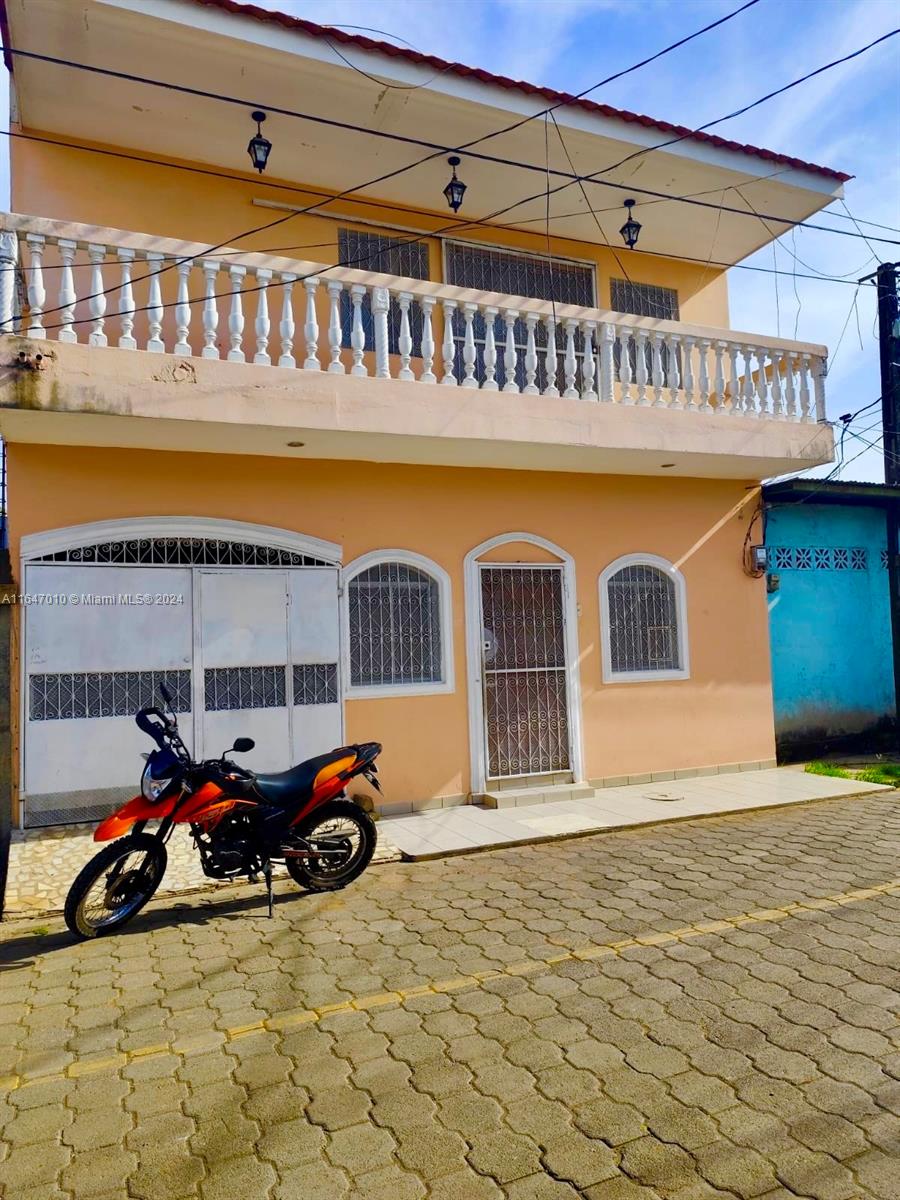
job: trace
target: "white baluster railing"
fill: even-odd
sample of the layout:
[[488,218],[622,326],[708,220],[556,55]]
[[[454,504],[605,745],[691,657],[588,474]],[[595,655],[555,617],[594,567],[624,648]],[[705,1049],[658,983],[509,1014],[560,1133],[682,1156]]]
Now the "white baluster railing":
[[[245,364],[245,298],[254,295],[254,364],[354,376],[379,378],[497,391],[501,357],[504,392],[569,401],[579,399],[712,415],[794,422],[824,420],[825,353],[823,347],[532,299],[222,248],[225,267],[202,246],[122,231],[9,214],[0,217],[0,230],[14,252],[4,285],[0,327],[38,339],[137,350],[136,317],[140,313],[141,345],[155,353],[220,359],[220,339],[227,336],[227,360]],[[304,290],[303,358],[295,358],[294,284],[302,280]],[[28,309],[19,315],[14,282],[18,256]],[[435,309],[443,315],[443,336],[438,349],[434,327]],[[276,358],[270,338],[277,318],[280,353]],[[319,301],[327,293],[327,322],[319,323]],[[53,280],[53,305],[47,309],[47,280]],[[280,287],[280,301],[270,291]]]

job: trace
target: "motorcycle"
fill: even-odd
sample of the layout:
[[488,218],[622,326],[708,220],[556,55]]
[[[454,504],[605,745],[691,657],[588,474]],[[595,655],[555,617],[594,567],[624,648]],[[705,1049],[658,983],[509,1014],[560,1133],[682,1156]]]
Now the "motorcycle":
[[[371,817],[353,800],[346,798],[345,787],[354,777],[363,776],[380,792],[376,761],[383,747],[375,742],[337,748],[276,774],[258,774],[236,764],[225,755],[252,751],[254,740],[241,736],[217,759],[194,762],[179,732],[171,695],[164,684],[159,685],[165,708],[144,707],[134,717],[139,728],[155,741],[157,749],[146,755],[140,793],[103,821],[94,832],[95,842],[113,841],[88,862],[71,885],[65,904],[65,922],[76,938],[89,939],[119,930],[146,905],[162,881],[167,866],[167,842],[176,824],[188,823],[205,875],[218,880],[247,876],[250,882],[265,878],[269,917],[273,911],[272,863],[284,863],[292,879],[307,891],[321,892],[342,889],[366,869],[376,848],[377,833]],[[149,820],[160,822],[153,833],[145,831]]]

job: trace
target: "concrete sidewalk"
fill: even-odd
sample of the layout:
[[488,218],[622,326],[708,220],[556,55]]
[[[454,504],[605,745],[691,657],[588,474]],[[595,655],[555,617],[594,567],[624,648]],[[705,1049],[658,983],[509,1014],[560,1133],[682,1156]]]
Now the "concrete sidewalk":
[[419,860],[452,853],[650,824],[682,818],[722,814],[834,798],[855,796],[891,789],[852,780],[812,775],[797,766],[671,781],[597,789],[591,797],[494,810],[472,805],[431,811],[381,822],[382,830],[388,824],[390,840],[406,859]]

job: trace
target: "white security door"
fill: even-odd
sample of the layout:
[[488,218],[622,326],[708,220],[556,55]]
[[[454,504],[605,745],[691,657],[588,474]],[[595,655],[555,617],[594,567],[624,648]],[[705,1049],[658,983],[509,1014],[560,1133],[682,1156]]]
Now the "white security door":
[[197,580],[199,618],[197,631],[199,666],[194,691],[198,709],[203,712],[198,757],[212,758],[229,749],[238,736],[252,737],[257,745],[251,753],[239,756],[240,763],[260,772],[281,771],[292,765],[288,684],[288,571],[256,570],[198,571]]
[[338,679],[339,641],[338,571],[333,568],[308,568],[290,572],[290,660],[292,664],[292,719],[294,755],[297,762],[340,746],[344,738]]
[[191,719],[192,614],[191,569],[30,564],[25,568],[24,587],[29,596],[44,598],[26,609],[24,661],[25,678],[23,784],[28,825],[43,825],[97,818],[137,791],[142,765],[139,755],[148,749],[148,739],[134,725],[134,712],[143,706],[159,702],[158,681],[164,680],[175,697],[175,706],[189,735]]

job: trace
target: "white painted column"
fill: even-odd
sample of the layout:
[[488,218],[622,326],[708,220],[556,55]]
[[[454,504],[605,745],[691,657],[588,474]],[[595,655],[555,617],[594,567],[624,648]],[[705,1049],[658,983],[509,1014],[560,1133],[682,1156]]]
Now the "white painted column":
[[422,313],[422,336],[421,343],[422,371],[419,382],[433,384],[437,382],[433,369],[435,349],[435,344],[433,330],[433,311],[435,303],[435,298],[431,296],[423,296],[418,299]]
[[800,358],[799,378],[800,382],[800,420],[806,422],[811,420],[810,405],[810,386],[809,382],[810,368],[810,356],[806,353],[801,353]]
[[711,412],[711,406],[709,402],[709,382],[708,357],[711,344],[710,339],[699,339],[698,344],[699,362],[698,385],[700,400],[699,412]]
[[297,278],[295,274],[282,272],[280,276],[282,291],[282,306],[279,324],[280,352],[277,366],[287,369],[296,369],[296,361],[293,352],[295,334],[296,330],[293,309],[292,298],[293,286]]
[[118,347],[134,351],[137,347],[137,342],[133,335],[135,308],[132,281],[132,267],[135,257],[135,251],[130,248],[118,248],[117,255],[121,265],[121,283],[118,308],[120,321],[120,335],[118,339]]
[[504,364],[506,380],[502,390],[506,393],[519,393],[520,389],[516,380],[517,352],[515,344],[514,326],[519,314],[517,310],[504,310],[504,317],[506,328],[504,359]]
[[476,350],[474,336],[474,318],[477,311],[477,304],[466,301],[463,305],[464,324],[463,362],[464,366],[464,377],[461,382],[461,387],[472,389],[478,387],[478,382],[475,376]]
[[[30,233],[26,236],[30,260],[27,279],[27,294],[30,315],[27,336],[33,339],[46,339],[46,333],[42,320],[46,297],[43,275],[43,255],[45,247],[45,239],[43,235]],[[5,262],[4,267],[14,281],[14,264]]]
[[365,344],[365,333],[362,320],[362,301],[366,293],[366,286],[359,284],[353,284],[350,289],[352,309],[351,343],[353,362],[350,374],[356,377],[368,377],[368,372],[364,362]]
[[564,361],[564,369],[565,389],[562,397],[573,399],[578,397],[578,392],[575,384],[577,372],[577,362],[575,346],[575,334],[578,322],[571,319],[565,322],[566,339]]
[[694,388],[693,355],[695,340],[693,336],[685,335],[682,340],[683,348],[683,366],[682,379],[686,411],[696,411],[697,407],[694,400]]
[[60,282],[58,299],[60,327],[57,336],[58,342],[76,344],[79,338],[73,324],[77,299],[72,268],[77,247],[76,241],[59,238],[58,247],[62,264],[60,274]]
[[453,334],[453,317],[456,307],[456,301],[443,300],[444,326],[442,349],[444,372],[441,382],[444,386],[457,386],[457,381],[454,374],[455,346]]
[[593,340],[596,329],[595,323],[588,321],[583,323],[584,345],[582,360],[582,399],[589,401],[596,401],[598,396],[594,386],[596,367],[594,353]]
[[756,416],[754,385],[752,363],[752,346],[747,345],[740,347],[744,360],[744,371],[742,393],[742,410],[745,416]]
[[306,355],[303,365],[304,370],[317,372],[321,370],[318,354],[319,329],[316,306],[316,299],[320,281],[318,277],[312,276],[303,280],[306,297],[306,307],[304,329],[304,334]]
[[231,306],[228,321],[230,348],[227,355],[227,360],[235,362],[245,362],[245,355],[242,348],[244,322],[242,287],[246,272],[246,267],[240,264],[231,264],[229,268],[229,274],[231,282]]
[[524,394],[539,395],[539,389],[536,385],[535,381],[538,363],[535,333],[539,315],[533,312],[527,312],[525,318],[527,335],[526,340],[526,349],[524,362],[525,370],[525,385],[523,390]]
[[615,328],[612,324],[605,322],[600,326],[600,359],[599,398],[601,403],[612,403],[614,399],[614,347],[616,336]]
[[17,234],[10,230],[2,230],[0,234],[0,332],[13,333],[18,322],[18,316],[16,294],[16,275],[19,251]]
[[192,349],[188,341],[191,312],[189,291],[190,277],[193,261],[189,259],[182,259],[175,265],[178,277],[177,286],[177,300],[175,308],[176,328],[176,341],[173,348],[173,354],[180,356],[188,356],[192,355]]
[[342,358],[343,330],[341,308],[341,301],[343,290],[343,284],[338,280],[331,279],[326,283],[329,300],[329,315],[328,334],[330,361],[327,369],[328,373],[337,374],[345,374],[345,369]]
[[402,292],[398,294],[398,303],[400,310],[400,327],[398,339],[398,348],[400,356],[400,368],[398,374],[399,379],[407,381],[415,381],[415,375],[411,368],[412,340],[410,322],[410,308],[413,298],[412,293]]
[[619,374],[619,379],[621,391],[621,404],[629,406],[633,405],[632,386],[632,375],[630,359],[630,350],[632,342],[631,330],[627,327],[622,327],[619,332],[620,357]]
[[796,420],[797,410],[794,376],[795,367],[793,353],[789,351],[784,355],[785,367],[785,417],[789,420]]
[[730,365],[730,380],[731,402],[730,415],[733,416],[742,414],[742,382],[739,372],[738,362],[739,346],[734,343],[730,343],[728,349]]
[[667,351],[667,360],[669,399],[668,408],[680,411],[683,407],[680,392],[680,377],[678,365],[678,353],[681,339],[678,334],[668,332],[665,336],[665,343]]
[[371,310],[373,315],[375,350],[375,378],[390,378],[389,348],[388,335],[388,314],[390,303],[390,294],[388,288],[378,287],[373,287],[371,293]]
[[783,352],[779,350],[771,351],[772,373],[771,385],[772,405],[772,415],[775,420],[784,420],[784,412],[781,373],[783,358]]
[[656,330],[650,333],[651,357],[651,377],[653,388],[654,398],[652,407],[659,408],[666,407],[663,395],[664,376],[662,366],[662,334]]
[[498,391],[499,387],[496,376],[497,353],[495,331],[495,320],[499,312],[499,308],[488,306],[484,308],[485,331],[485,342],[483,354],[483,359],[485,375],[481,390]]
[[815,412],[813,419],[820,422],[824,422],[826,418],[825,395],[826,360],[817,357],[815,361],[814,378]]
[[165,346],[161,334],[164,311],[162,300],[159,275],[163,264],[163,255],[156,252],[146,252],[145,256],[148,263],[149,273],[149,290],[147,316],[148,320],[148,338],[146,349],[150,352],[165,352]]
[[758,366],[756,381],[756,392],[759,402],[758,416],[762,417],[770,416],[769,402],[768,381],[766,365],[767,352],[765,348],[759,347],[756,352]]
[[714,392],[716,403],[715,413],[720,416],[724,414],[725,390],[724,353],[728,344],[718,339],[715,343],[715,371]]
[[102,267],[106,254],[106,246],[90,242],[88,246],[89,260],[91,264],[91,275],[89,309],[92,320],[92,325],[88,340],[90,346],[104,347],[108,345],[108,340],[104,330],[107,302],[102,271]]
[[268,348],[271,326],[268,305],[268,290],[273,274],[271,270],[258,267],[251,278],[255,278],[257,287],[256,296],[256,315],[254,321],[254,330],[256,347],[252,361],[256,365],[271,365],[271,359]]
[[219,359],[220,353],[217,345],[218,315],[216,300],[216,282],[218,273],[220,269],[220,262],[213,260],[203,260],[203,267],[205,282],[205,295],[203,311],[204,346],[201,353],[202,358]]
[[647,347],[648,333],[646,329],[640,328],[635,330],[637,399],[637,406],[649,406],[649,402],[646,389],[648,380],[647,359]]
[[560,393],[557,385],[558,359],[556,337],[556,320],[551,314],[544,319],[547,331],[547,346],[545,356],[545,372],[547,381],[543,394],[549,397],[558,397]]

